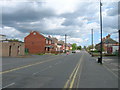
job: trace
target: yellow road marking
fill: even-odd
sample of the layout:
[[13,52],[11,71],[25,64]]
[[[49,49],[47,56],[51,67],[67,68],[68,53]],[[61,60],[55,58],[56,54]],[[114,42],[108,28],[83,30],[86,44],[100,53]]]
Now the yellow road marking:
[[71,80],[74,73],[77,68],[78,64],[77,64],[70,76],[65,85],[64,88],[67,88],[68,85],[70,80]]
[[73,88],[74,83],[79,69],[81,63],[83,58],[83,55],[82,55],[79,63],[77,67],[77,69],[75,73],[71,83],[69,88]]
[[[69,89],[73,88],[74,83],[79,69],[80,65],[82,61],[81,59],[83,58],[83,55],[82,55],[79,62],[78,63],[71,74],[64,87],[65,88],[71,88]],[[69,85],[70,83],[70,87]]]
[[9,73],[10,72],[18,70],[32,66],[40,64],[47,62],[52,61],[58,58],[60,58],[62,57],[58,57],[56,58],[55,58],[48,60],[35,63],[31,64],[30,64],[16,68],[15,68],[1,72],[0,73],[1,74]]

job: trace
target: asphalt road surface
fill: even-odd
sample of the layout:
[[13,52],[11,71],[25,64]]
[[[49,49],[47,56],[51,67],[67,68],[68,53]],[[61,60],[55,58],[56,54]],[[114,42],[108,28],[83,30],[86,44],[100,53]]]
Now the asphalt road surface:
[[48,55],[38,56],[36,55],[31,57],[23,58],[3,58],[2,69],[4,70],[0,73],[2,76],[2,88],[118,88],[118,79],[117,75],[110,71],[103,65],[98,64],[94,58],[89,55],[86,51],[82,51],[77,53],[72,53],[68,55],[64,54],[58,55]]

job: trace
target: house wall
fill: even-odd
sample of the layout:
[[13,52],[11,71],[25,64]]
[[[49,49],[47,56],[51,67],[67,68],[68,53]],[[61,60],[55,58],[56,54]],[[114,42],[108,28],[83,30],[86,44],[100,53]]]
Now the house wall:
[[112,46],[113,50],[112,54],[113,52],[114,54],[117,50],[118,52],[119,46]]
[[27,36],[24,38],[25,45],[25,49],[26,48],[30,51],[28,52],[32,54],[39,53],[45,53],[45,46],[46,40],[45,42],[45,37],[40,34],[39,33],[34,31],[35,32],[32,32]]

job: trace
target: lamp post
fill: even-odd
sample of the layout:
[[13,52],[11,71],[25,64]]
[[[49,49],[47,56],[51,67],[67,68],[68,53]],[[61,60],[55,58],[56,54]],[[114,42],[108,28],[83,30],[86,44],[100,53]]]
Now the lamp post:
[[102,5],[101,0],[100,1],[100,29],[101,37],[100,50],[100,58],[98,58],[98,63],[101,63],[102,65],[102,54],[103,48],[102,50],[103,45],[101,44],[103,44],[102,39]]
[[65,33],[65,54],[66,52],[66,39],[67,35]]
[[119,35],[119,46],[118,55],[120,59],[120,30],[118,31]]
[[92,44],[92,57],[93,55],[93,29],[91,29],[91,38],[92,42],[91,40]]

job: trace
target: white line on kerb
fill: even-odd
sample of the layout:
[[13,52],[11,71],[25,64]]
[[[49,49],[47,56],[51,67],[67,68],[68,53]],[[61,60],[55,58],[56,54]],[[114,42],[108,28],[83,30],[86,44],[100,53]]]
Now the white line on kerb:
[[6,88],[15,84],[16,83],[12,83],[10,84],[3,87],[4,88]]

